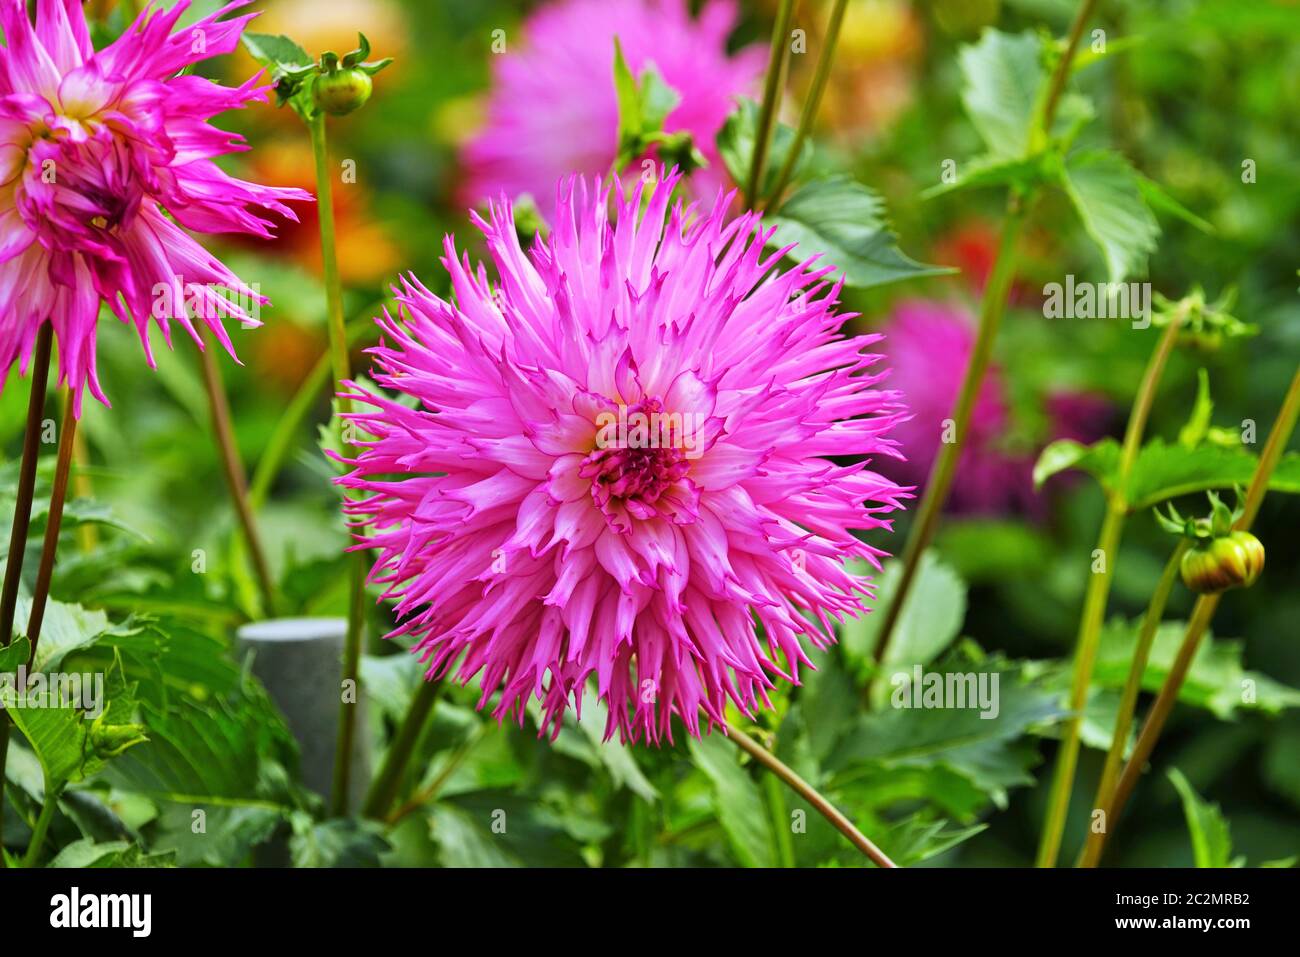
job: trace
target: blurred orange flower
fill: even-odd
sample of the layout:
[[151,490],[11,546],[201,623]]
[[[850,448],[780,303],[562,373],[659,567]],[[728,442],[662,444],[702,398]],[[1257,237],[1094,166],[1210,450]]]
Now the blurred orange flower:
[[[370,193],[359,183],[336,183],[333,190],[340,275],[345,285],[377,285],[393,277],[400,262],[400,250],[385,227],[370,214]],[[312,204],[299,209],[300,223],[276,220],[276,239],[271,241],[247,240],[243,243],[262,251],[287,257],[318,274],[322,271],[317,206]],[[254,169],[269,182],[300,187],[315,193],[313,162],[310,147],[305,138],[266,143],[252,162]]]

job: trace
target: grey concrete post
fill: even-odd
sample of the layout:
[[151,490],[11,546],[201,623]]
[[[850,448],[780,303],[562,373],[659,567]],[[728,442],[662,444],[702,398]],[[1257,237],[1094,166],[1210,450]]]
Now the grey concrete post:
[[[242,626],[237,633],[236,657],[241,663],[252,655],[251,668],[285,716],[301,751],[301,774],[304,785],[328,800],[332,782],[338,715],[342,702],[342,659],[347,626],[343,618],[293,618],[257,622]],[[350,783],[350,808],[355,812],[360,808],[370,777],[369,734],[365,699],[358,687],[356,706],[358,710]]]

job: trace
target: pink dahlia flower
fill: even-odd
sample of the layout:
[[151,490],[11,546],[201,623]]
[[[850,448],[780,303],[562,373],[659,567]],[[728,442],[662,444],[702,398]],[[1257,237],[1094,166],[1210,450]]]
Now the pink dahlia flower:
[[246,306],[266,301],[202,248],[186,231],[268,233],[254,206],[292,217],[283,200],[312,198],[302,191],[270,188],[232,178],[213,164],[212,157],[246,148],[241,138],[206,123],[214,115],[266,95],[255,79],[234,90],[181,71],[198,61],[233,50],[250,15],[223,21],[219,18],[248,1],[239,0],[173,34],[187,0],[164,12],[150,4],[119,39],[100,51],[93,50],[80,0],[38,0],[34,26],[22,0],[0,0],[0,21],[7,46],[0,48],[0,353],[0,388],[15,358],[26,368],[40,323],[51,322],[59,350],[59,382],[72,388],[78,414],[84,387],[107,405],[96,375],[96,324],[101,302],[136,327],[152,366],[148,327],[151,316],[170,346],[170,322],[175,321],[200,342],[191,320],[198,317],[233,355],[222,317],[254,324]]
[[681,100],[664,122],[667,132],[689,131],[711,166],[694,174],[695,196],[713,196],[726,178],[713,140],[739,95],[753,92],[766,59],[765,51],[754,46],[729,57],[725,45],[736,20],[736,5],[728,0],[708,0],[697,19],[691,18],[686,0],[564,0],[540,7],[525,24],[523,42],[494,59],[494,80],[484,128],[465,148],[462,159],[469,173],[460,197],[468,205],[505,195],[531,194],[547,218],[554,212],[554,183],[569,174],[603,175],[611,168],[618,148],[618,110],[613,79],[614,39],[618,37],[631,72],[637,77],[650,61]]
[[868,582],[844,567],[850,557],[877,564],[880,553],[852,532],[886,527],[906,492],[870,469],[870,456],[898,454],[888,433],[905,414],[895,392],[878,390],[876,335],[845,339],[830,267],[777,268],[788,248],[763,255],[771,235],[751,213],[726,222],[731,196],[720,194],[711,210],[668,208],[676,173],[652,188],[641,217],[642,187],[608,213],[609,192],[575,177],[559,192],[556,230],[523,253],[509,205],[492,205],[487,222],[475,216],[499,276],[495,284],[447,241],[445,259],[455,303],[438,298],[411,277],[396,291],[401,317],[379,320],[385,336],[375,355],[375,380],[399,399],[352,386],[355,425],[372,436],[341,483],[363,493],[349,507],[364,546],[379,551],[373,575],[395,599],[401,634],[413,635],[432,680],[458,666],[462,683],[481,674],[482,706],[499,691],[495,715],[523,717],[525,703],[535,695],[554,731],[591,674],[610,714],[605,734],[670,741],[673,713],[697,736],[701,713],[720,724],[727,701],[750,713],[778,677],[796,682],[806,648],[834,640],[830,620],[858,613],[872,595]]
[[[892,384],[902,393],[913,415],[894,432],[907,458],[887,467],[888,474],[909,484],[923,487],[939,450],[947,421],[951,416],[975,339],[974,321],[964,310],[938,302],[914,300],[901,303],[883,328],[892,362]],[[982,514],[1036,513],[1043,503],[1033,488],[1032,471],[1037,456],[1035,447],[1012,447],[1010,440],[1013,424],[1010,401],[999,368],[992,364],[978,394],[947,505],[951,511]],[[1060,393],[1045,399],[1050,437],[1091,441],[1103,434],[1109,407],[1096,397],[1075,393]]]

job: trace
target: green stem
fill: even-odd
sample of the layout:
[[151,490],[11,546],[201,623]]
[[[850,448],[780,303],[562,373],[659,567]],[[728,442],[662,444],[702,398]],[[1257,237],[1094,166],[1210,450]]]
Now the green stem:
[[[1105,810],[1106,834],[1101,835],[1097,855],[1100,860],[1107,837],[1115,831],[1119,818],[1149,759],[1177,700],[1184,681],[1220,601],[1222,593],[1202,595],[1196,602],[1177,656],[1144,724],[1134,748],[1124,768],[1114,794]],[[1234,524],[1234,529],[1248,531],[1253,524],[1275,468],[1293,433],[1300,415],[1300,367],[1291,382],[1279,413],[1262,452],[1247,492],[1242,514]]]
[[1057,755],[1047,812],[1036,861],[1038,867],[1054,867],[1060,851],[1081,741],[1081,729],[1120,539],[1129,508],[1125,493],[1128,477],[1138,453],[1157,389],[1188,308],[1183,305],[1173,313],[1149,360],[1129,417],[1114,485],[1108,494],[1106,512],[1094,554],[1101,553],[1101,570],[1092,574],[1088,580],[1077,639],[1069,706],[1070,716],[1066,720],[1062,742]]
[[[942,444],[926,483],[925,491],[905,547],[902,574],[881,626],[874,654],[877,665],[885,661],[889,642],[915,577],[921,556],[932,539],[964,445],[970,414],[982,383],[1015,272],[1014,253],[1026,210],[1033,197],[1032,191],[1029,196],[1011,195],[998,253],[983,297],[976,343],[969,360],[953,416],[955,427],[954,442]],[[1086,22],[1092,15],[1096,0],[1083,0],[1072,25],[1066,48],[1057,64],[1034,131],[1035,139],[1047,141],[1063,89]]]
[[416,692],[399,728],[388,749],[382,766],[372,783],[363,808],[364,816],[383,821],[392,806],[417,743],[443,687],[443,682],[423,680]]
[[785,79],[790,43],[790,26],[793,16],[794,0],[781,0],[773,30],[768,68],[765,79],[764,93],[759,116],[758,127],[755,132],[754,151],[744,195],[746,209],[753,209],[757,203],[766,159],[774,127],[779,97]]
[[[335,384],[351,379],[349,348],[342,308],[342,291],[337,259],[336,232],[324,113],[317,112],[308,122],[313,152],[330,343]],[[342,668],[342,683],[353,690],[357,689],[364,617],[365,580],[366,572],[364,557],[359,554],[354,557],[350,583],[348,625]],[[352,701],[344,700],[340,704],[330,809],[336,817],[347,814],[351,769],[351,759],[356,723],[356,695]],[[344,417],[352,411],[352,403],[348,398],[338,397],[341,446],[346,456],[356,452],[345,439]]]
[[1234,525],[1237,530],[1249,530],[1257,516],[1273,472],[1285,449],[1300,417],[1300,367],[1289,386],[1277,419],[1261,454],[1254,477],[1248,488],[1240,517]]
[[[1129,672],[1122,693],[1112,739],[1093,804],[1093,809],[1103,809],[1108,805],[1119,775],[1151,649],[1169,597],[1178,577],[1181,560],[1189,545],[1187,539],[1180,539],[1165,567],[1156,589],[1150,601],[1137,639]],[[1079,864],[1082,868],[1097,865],[1107,822],[1103,818],[1101,831],[1090,831]]]
[[765,207],[765,211],[772,212],[778,208],[783,194],[796,168],[802,147],[809,134],[816,119],[829,77],[848,0],[835,0],[812,83],[803,107],[798,126],[791,145]]
[[45,790],[42,808],[36,823],[26,852],[20,865],[24,868],[30,868],[35,866],[57,807],[58,799],[58,791],[51,784],[47,776],[45,783]]
[[[32,362],[28,410],[3,587],[0,597],[0,647],[8,647],[13,638],[13,626],[29,529],[39,451],[41,426],[47,388],[53,333],[53,324],[46,322],[39,327]],[[11,723],[7,712],[0,714],[0,833],[3,829],[7,756]],[[0,853],[0,868],[5,866],[4,856]]]
[[1097,0],[1083,0],[1071,25],[1065,50],[1057,64],[1049,83],[1048,92],[1043,102],[1043,108],[1040,121],[1035,128],[1035,138],[1039,141],[1036,146],[1044,145],[1050,136],[1052,123],[1068,78],[1075,55],[1087,22],[1092,16]]
[[893,868],[898,867],[846,817],[815,789],[771,752],[733,725],[728,725],[726,731],[729,738],[810,804],[872,861],[881,868]]
[[47,517],[42,551],[35,584],[27,631],[30,647],[28,662],[29,669],[35,660],[51,585],[75,444],[77,420],[73,412],[74,402],[70,391],[65,390],[63,405],[62,428],[56,463],[56,468]]
[[874,652],[876,664],[885,662],[891,637],[918,569],[921,556],[932,538],[953,480],[980,388],[990,360],[993,346],[1003,316],[1016,266],[1015,248],[1021,233],[1026,213],[1024,205],[1013,197],[1004,221],[998,254],[983,297],[976,340],[969,359],[952,416],[954,441],[942,443],[925,485],[925,489],[907,540],[902,558],[902,573],[893,597],[883,612],[883,619]]
[[253,512],[249,502],[246,473],[234,434],[229,404],[219,366],[213,353],[211,338],[205,333],[201,333],[200,363],[213,431],[233,509],[242,531],[261,596],[263,614],[270,619],[275,616],[276,601],[274,581]]

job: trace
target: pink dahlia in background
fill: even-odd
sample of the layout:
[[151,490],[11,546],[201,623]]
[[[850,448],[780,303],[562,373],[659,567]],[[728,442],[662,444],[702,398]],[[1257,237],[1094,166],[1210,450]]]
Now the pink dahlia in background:
[[71,387],[79,415],[83,388],[107,404],[96,375],[96,324],[101,302],[136,327],[152,366],[148,327],[152,316],[169,345],[172,320],[200,341],[191,319],[198,317],[233,355],[221,317],[252,323],[246,305],[265,302],[185,231],[267,233],[267,224],[254,207],[292,216],[282,200],[312,198],[299,190],[269,188],[232,178],[212,163],[212,157],[247,148],[240,137],[208,125],[210,117],[266,95],[255,79],[234,90],[180,71],[203,59],[233,50],[250,15],[223,21],[219,18],[248,1],[239,0],[173,34],[188,0],[164,12],[150,4],[118,40],[98,52],[93,49],[80,0],[38,0],[34,27],[23,0],[0,0],[0,21],[7,45],[0,49],[0,351],[0,388],[15,358],[26,368],[40,323],[51,322],[59,350],[59,383]]
[[850,557],[876,564],[881,553],[852,532],[886,527],[906,492],[871,469],[869,457],[898,455],[889,433],[904,415],[897,393],[879,390],[877,335],[845,339],[830,266],[776,270],[787,249],[762,253],[772,234],[751,214],[726,222],[731,196],[720,194],[711,209],[668,207],[676,173],[652,187],[641,217],[642,189],[615,202],[616,222],[608,214],[609,191],[575,177],[560,191],[555,230],[523,253],[509,205],[491,207],[487,222],[477,217],[499,279],[445,247],[455,304],[436,297],[412,277],[396,291],[401,315],[380,320],[386,339],[373,351],[375,380],[399,399],[353,387],[356,425],[373,436],[340,483],[363,493],[349,505],[362,544],[379,552],[373,575],[396,601],[400,633],[414,636],[431,680],[453,669],[462,683],[480,675],[483,707],[498,692],[495,716],[516,715],[536,696],[554,733],[591,674],[610,711],[605,734],[670,741],[673,713],[697,736],[701,713],[720,724],[727,701],[751,713],[778,677],[797,682],[805,641],[819,647],[834,639],[829,620],[859,613],[872,590],[844,567]]
[[554,183],[574,173],[592,176],[607,174],[617,154],[618,110],[613,78],[614,38],[618,38],[634,77],[651,61],[681,101],[664,122],[667,132],[689,131],[711,166],[692,175],[696,196],[711,197],[726,180],[714,139],[739,94],[753,93],[767,57],[762,49],[754,46],[729,57],[725,43],[736,21],[736,4],[727,0],[707,0],[697,18],[691,17],[686,0],[562,0],[542,6],[524,23],[522,41],[508,40],[507,52],[492,58],[494,75],[484,128],[462,151],[468,177],[460,195],[467,205],[529,192],[547,218],[554,212]]
[[[890,464],[886,471],[900,481],[923,487],[944,436],[944,422],[950,418],[975,338],[975,322],[964,310],[939,302],[916,300],[900,303],[883,329],[892,365],[891,384],[900,391],[913,415],[894,432],[907,458]],[[991,366],[978,395],[947,506],[957,512],[996,514],[1039,511],[1041,500],[1033,488],[1032,473],[1037,449],[1011,447],[1012,415],[1006,387],[996,366]],[[1062,438],[1091,441],[1103,435],[1109,406],[1101,399],[1085,394],[1064,392],[1044,399],[1051,439]]]

